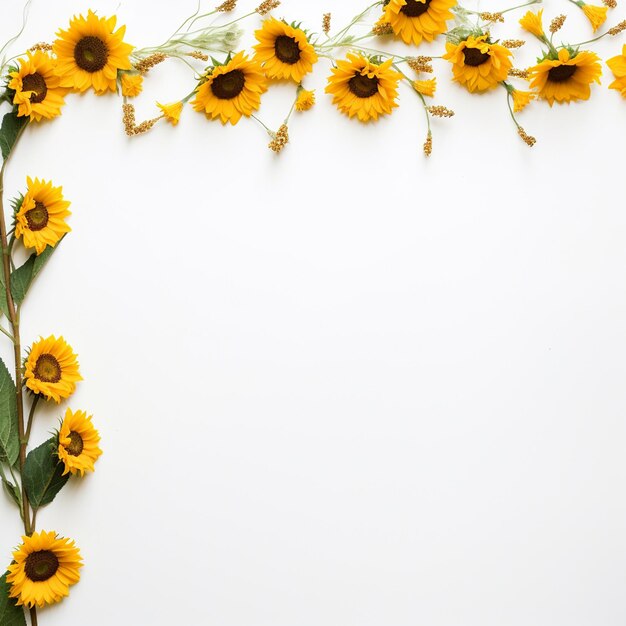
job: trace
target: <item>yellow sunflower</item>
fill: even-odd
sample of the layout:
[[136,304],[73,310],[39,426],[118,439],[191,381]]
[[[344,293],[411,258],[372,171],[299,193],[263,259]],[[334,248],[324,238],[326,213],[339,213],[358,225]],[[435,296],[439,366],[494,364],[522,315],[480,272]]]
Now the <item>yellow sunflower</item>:
[[446,31],[446,21],[454,17],[449,9],[457,4],[456,0],[390,0],[385,7],[383,17],[384,22],[389,23],[395,35],[399,36],[407,44],[411,43],[418,45],[424,40],[430,43],[438,35]]
[[74,542],[66,538],[60,537],[54,532],[41,531],[33,533],[32,537],[22,536],[22,543],[13,554],[14,563],[9,566],[6,580],[10,587],[9,597],[17,599],[17,605],[24,605],[30,608],[36,606],[40,607],[59,602],[69,594],[69,587],[79,581],[82,559],[79,551]]
[[547,100],[551,107],[555,101],[559,103],[588,99],[590,95],[590,86],[593,81],[600,83],[601,70],[600,59],[595,53],[588,51],[581,51],[573,54],[566,48],[559,50],[557,58],[546,57],[539,63],[529,69],[530,87],[538,92],[538,96]]
[[68,407],[60,429],[59,434],[58,457],[64,464],[65,468],[63,475],[68,473],[84,475],[85,471],[93,472],[95,462],[102,453],[98,445],[101,438],[91,422],[92,416],[87,416],[84,411],[72,412]]
[[23,199],[21,206],[16,214],[15,237],[23,239],[24,246],[28,248],[35,248],[37,254],[41,254],[49,244],[53,248],[63,235],[71,230],[64,220],[72,214],[67,209],[71,204],[63,198],[62,187],[53,187],[51,181],[27,178],[27,191]]
[[220,118],[223,125],[229,122],[234,125],[239,121],[242,115],[248,117],[260,107],[260,97],[267,89],[267,80],[261,68],[255,60],[249,60],[243,51],[237,54],[225,65],[214,67],[196,90],[197,96],[192,102],[193,108],[197,111],[204,112],[208,118],[213,119]]
[[318,61],[318,57],[313,47],[308,41],[306,34],[301,29],[293,27],[275,18],[271,18],[264,21],[260,30],[255,31],[255,37],[260,43],[254,46],[256,53],[254,59],[261,65],[267,77],[271,79],[290,79],[300,83],[305,75],[311,72],[314,64]]
[[19,70],[10,73],[11,79],[8,84],[8,88],[15,91],[13,103],[18,107],[18,116],[28,116],[30,120],[38,122],[44,119],[51,119],[61,114],[61,108],[64,104],[64,98],[68,90],[60,87],[60,80],[55,71],[55,62],[52,57],[44,52],[38,50],[34,52],[27,52],[27,57],[19,59]]
[[403,76],[391,68],[392,58],[379,65],[360,55],[348,53],[347,59],[338,61],[329,78],[325,91],[333,95],[333,104],[337,105],[340,111],[346,114],[351,118],[356,115],[360,121],[365,122],[378,119],[379,115],[391,114],[393,108],[398,106],[396,102],[399,81]]
[[622,49],[622,54],[611,58],[606,61],[607,65],[611,70],[616,80],[609,85],[609,88],[618,90],[622,96],[626,97],[626,45],[624,45]]
[[33,344],[25,363],[25,383],[27,388],[31,389],[34,393],[43,395],[48,399],[54,399],[58,404],[62,398],[68,398],[75,390],[76,382],[82,380],[76,355],[62,337],[49,336],[45,339],[41,339]]
[[470,36],[465,40],[456,45],[450,42],[446,43],[446,54],[441,57],[448,60],[452,63],[453,79],[466,87],[471,92],[482,92],[494,88],[502,81],[506,79],[512,66],[510,50],[498,44],[491,43],[487,34],[476,37]]
[[92,87],[99,94],[116,90],[117,71],[131,69],[131,63],[129,57],[133,47],[123,41],[125,25],[115,31],[116,17],[106,18],[99,18],[90,9],[86,18],[81,15],[73,18],[67,31],[60,30],[57,34],[58,38],[52,46],[58,59],[57,71],[61,78],[61,85],[82,92]]

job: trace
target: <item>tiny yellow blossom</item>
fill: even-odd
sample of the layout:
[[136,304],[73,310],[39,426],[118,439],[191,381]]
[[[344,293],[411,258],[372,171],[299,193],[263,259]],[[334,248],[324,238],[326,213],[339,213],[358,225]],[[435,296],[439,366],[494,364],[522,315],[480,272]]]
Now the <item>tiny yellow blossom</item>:
[[515,89],[512,93],[514,113],[522,111],[536,96],[534,93]]
[[139,75],[122,74],[121,79],[121,87],[122,95],[126,97],[135,97],[139,95],[142,91],[143,81],[143,77]]
[[590,22],[592,26],[594,32],[606,21],[607,15],[608,7],[605,6],[603,7],[585,4],[582,7],[583,12]]
[[417,80],[413,82],[413,88],[421,94],[426,96],[433,97],[436,89],[436,78],[431,79],[423,80]]
[[175,103],[169,104],[161,104],[157,102],[157,106],[160,108],[163,113],[163,117],[170,123],[175,126],[177,125],[180,119],[181,114],[183,107],[183,103],[184,102],[180,101]]
[[543,8],[536,14],[529,10],[519,21],[520,25],[528,32],[538,37],[544,37],[544,33],[542,21]]
[[297,98],[295,105],[295,109],[300,112],[307,111],[313,107],[315,103],[315,96],[314,91],[309,91],[304,89],[300,89],[298,93]]

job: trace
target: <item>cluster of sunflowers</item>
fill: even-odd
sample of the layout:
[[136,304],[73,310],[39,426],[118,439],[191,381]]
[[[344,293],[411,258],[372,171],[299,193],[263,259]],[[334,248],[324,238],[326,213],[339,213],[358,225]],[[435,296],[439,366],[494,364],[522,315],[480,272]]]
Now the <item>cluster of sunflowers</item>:
[[[93,12],[73,18],[52,43],[37,43],[22,55],[0,62],[0,72],[6,80],[0,100],[9,106],[0,130],[3,164],[0,174],[0,191],[7,161],[28,124],[57,117],[69,92],[119,93],[123,98],[123,125],[128,136],[143,134],[161,120],[177,126],[186,103],[209,119],[235,125],[242,117],[253,118],[270,134],[269,148],[278,154],[289,141],[288,123],[293,112],[309,111],[317,101],[314,92],[303,84],[321,57],[333,64],[325,90],[341,113],[367,124],[392,113],[398,105],[398,89],[403,82],[416,95],[426,116],[427,132],[423,148],[426,155],[432,152],[431,118],[455,115],[448,107],[428,103],[437,90],[433,61],[450,63],[453,80],[474,95],[502,87],[519,136],[531,147],[536,141],[519,124],[515,116],[533,100],[544,99],[551,105],[589,99],[593,82],[598,82],[602,69],[598,55],[580,47],[626,30],[626,20],[584,43],[554,44],[554,36],[566,21],[563,14],[552,20],[546,32],[542,11],[529,10],[518,20],[523,29],[538,39],[544,50],[534,66],[522,70],[513,67],[513,51],[526,43],[520,39],[495,40],[490,32],[514,7],[495,13],[477,12],[460,7],[455,0],[380,0],[369,6],[344,27],[332,34],[330,13],[323,15],[320,33],[311,33],[298,24],[268,16],[280,3],[276,0],[265,0],[251,12],[221,24],[214,19],[235,9],[237,0],[228,0],[208,13],[196,12],[162,45],[138,50],[124,41],[125,27],[116,28],[116,17],[102,18]],[[34,531],[38,508],[51,502],[70,476],[92,471],[100,454],[98,434],[86,412],[67,410],[55,436],[28,452],[32,424],[40,398],[59,402],[71,396],[80,377],[75,353],[62,337],[40,338],[22,355],[19,323],[21,306],[28,288],[62,238],[71,230],[67,224],[69,203],[51,182],[28,177],[26,192],[12,202],[13,228],[8,231],[0,195],[0,241],[2,248],[0,307],[9,325],[0,329],[13,344],[15,377],[0,363],[0,480],[22,516],[25,534],[6,573],[0,579],[0,615],[9,615],[15,624],[26,623],[22,607],[29,607],[32,624],[37,624],[36,607],[60,601],[78,580],[82,557],[73,542],[52,532]],[[154,67],[170,58],[184,62],[195,74],[188,93],[173,103],[156,103],[160,114],[137,124],[135,106],[128,100],[141,95],[145,78]],[[282,125],[274,132],[255,115],[272,80],[294,85],[294,98]],[[364,44],[396,38],[410,47],[433,41],[445,36],[445,51],[440,55],[401,55]],[[570,0],[581,9],[595,31],[602,27],[616,0],[603,0],[605,6],[590,6],[582,0]],[[242,32],[238,23],[251,16],[262,17],[251,55],[237,48]],[[610,86],[626,98],[626,45],[620,54],[606,61],[616,80]],[[34,251],[24,264],[17,267],[13,256],[16,243]],[[526,90],[514,87],[511,78],[530,82]],[[354,28],[366,28],[356,35]]]

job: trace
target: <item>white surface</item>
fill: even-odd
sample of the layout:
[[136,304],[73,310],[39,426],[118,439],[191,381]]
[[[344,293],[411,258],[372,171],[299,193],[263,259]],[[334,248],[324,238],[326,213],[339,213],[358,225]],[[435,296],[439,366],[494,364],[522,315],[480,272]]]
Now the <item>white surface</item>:
[[[75,481],[39,516],[37,525],[77,539],[85,559],[82,579],[62,605],[41,612],[41,624],[274,626],[622,626],[626,621],[625,377],[626,373],[626,218],[622,197],[626,102],[608,89],[608,69],[590,102],[562,107],[534,104],[519,119],[539,141],[531,151],[517,138],[501,92],[473,97],[448,81],[449,67],[439,61],[437,103],[456,109],[457,117],[434,123],[434,154],[428,161],[420,154],[426,127],[415,98],[403,88],[400,109],[376,125],[363,126],[338,114],[322,91],[329,66],[322,60],[309,84],[317,88],[318,106],[291,121],[291,142],[279,159],[266,149],[265,133],[251,120],[226,129],[187,108],[177,129],[162,124],[144,137],[128,140],[123,133],[119,98],[69,95],[62,119],[29,130],[8,170],[7,195],[23,189],[27,174],[54,180],[72,202],[71,233],[40,278],[23,309],[23,343],[51,333],[63,334],[79,354],[84,381],[68,404],[92,412],[105,450],[94,475]],[[157,44],[195,9],[195,2],[94,2],[34,0],[23,45],[46,39],[88,5],[127,24],[126,40],[138,46]],[[181,65],[155,70],[137,106],[142,119],[153,114],[153,100],[173,101],[187,92],[192,78]],[[339,4],[287,0],[276,14],[317,29],[322,12],[333,9],[336,27],[363,6],[355,0]],[[586,40],[591,32],[575,6],[546,4],[547,19],[566,9],[569,16],[563,39]],[[291,103],[287,88],[272,88],[260,116],[276,128]],[[5,563],[21,532],[16,513],[3,500],[0,533]],[[42,413],[34,433],[40,442],[64,412],[65,404]],[[2,39],[19,23],[18,2],[3,7]],[[518,13],[496,32],[503,37],[520,37]],[[595,48],[605,59],[622,49],[619,37]],[[540,49],[530,41],[517,66],[530,62]]]

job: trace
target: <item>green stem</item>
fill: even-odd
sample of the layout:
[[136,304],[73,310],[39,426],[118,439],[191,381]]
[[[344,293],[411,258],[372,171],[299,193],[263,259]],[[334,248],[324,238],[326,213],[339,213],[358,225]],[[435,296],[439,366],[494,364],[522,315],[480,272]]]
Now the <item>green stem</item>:
[[25,443],[28,444],[30,437],[31,430],[34,419],[35,411],[40,397],[39,394],[35,395],[31,405],[30,411],[29,413],[27,426],[25,436]]

